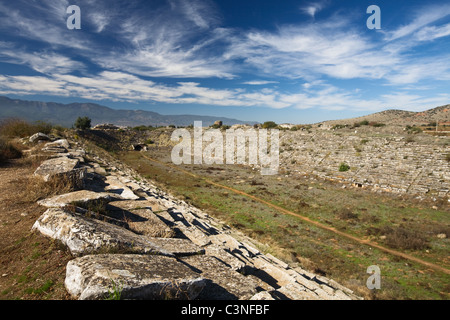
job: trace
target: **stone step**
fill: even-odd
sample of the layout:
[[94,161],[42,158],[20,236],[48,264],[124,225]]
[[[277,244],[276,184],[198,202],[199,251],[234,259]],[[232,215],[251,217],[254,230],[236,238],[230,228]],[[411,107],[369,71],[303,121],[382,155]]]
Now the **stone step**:
[[231,269],[225,264],[217,258],[213,256],[203,255],[198,256],[191,256],[179,259],[184,263],[192,268],[195,268],[199,273],[201,277],[207,280],[205,287],[198,297],[199,299],[210,300],[234,300],[236,299],[245,300],[249,299],[257,293],[257,289],[260,284],[255,278],[245,276]]
[[101,254],[99,255],[89,255],[69,261],[66,270],[65,288],[72,296],[80,300],[107,299],[115,293],[120,295],[120,299],[170,300],[191,300],[196,298],[207,284],[199,273],[194,271],[189,267],[173,258],[164,256],[150,255]]
[[129,227],[133,232],[150,237],[157,237],[172,238],[176,236],[174,230],[165,223],[149,209],[148,202],[136,200],[137,201],[113,201],[107,204],[106,208],[109,216],[126,221]]
[[121,182],[119,178],[113,175],[109,175],[104,182],[106,185],[104,188],[105,191],[112,193],[118,194],[122,199],[131,200],[136,200],[140,198],[140,197],[135,194],[127,185]]
[[75,203],[86,206],[93,203],[106,203],[111,201],[120,200],[120,196],[114,194],[103,192],[97,192],[86,190],[81,190],[59,195],[38,201],[38,204],[49,208],[54,207],[64,207],[70,204]]
[[50,159],[43,161],[39,167],[35,170],[34,175],[41,177],[45,180],[43,181],[48,181],[52,178],[56,176],[65,176],[69,177],[76,176],[80,175],[79,179],[84,179],[84,175],[81,175],[84,172],[78,172],[82,170],[76,170],[80,160],[75,159],[71,159],[67,157],[63,156],[64,157],[59,157]]
[[161,238],[155,238],[140,236],[124,228],[59,208],[49,208],[35,223],[32,229],[37,230],[46,236],[59,240],[67,246],[73,255],[79,256],[89,254],[95,252],[114,252],[129,253],[154,254],[170,256],[183,256],[203,253],[203,250],[188,240],[183,239]]

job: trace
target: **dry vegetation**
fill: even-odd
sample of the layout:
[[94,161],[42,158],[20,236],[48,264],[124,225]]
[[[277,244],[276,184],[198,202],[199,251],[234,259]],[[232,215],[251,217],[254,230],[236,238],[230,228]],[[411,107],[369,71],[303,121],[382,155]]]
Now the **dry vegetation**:
[[70,191],[73,187],[62,179],[55,179],[47,183],[33,176],[33,172],[44,158],[33,156],[21,159],[23,149],[28,148],[18,139],[25,136],[31,135],[44,128],[40,125],[30,124],[23,121],[11,120],[2,123],[0,127],[1,139],[0,160],[0,231],[2,235],[0,242],[0,299],[15,300],[70,299],[64,287],[65,267],[68,261],[72,258],[69,252],[57,241],[50,240],[37,233],[31,231],[33,224],[46,209],[37,205],[36,201],[59,193]]

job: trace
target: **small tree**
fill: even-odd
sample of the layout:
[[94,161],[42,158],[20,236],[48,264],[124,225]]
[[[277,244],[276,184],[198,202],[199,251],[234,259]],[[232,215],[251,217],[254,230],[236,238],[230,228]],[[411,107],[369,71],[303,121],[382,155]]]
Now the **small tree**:
[[86,116],[87,117],[78,117],[74,124],[75,128],[83,130],[90,129],[91,127],[91,120],[90,118]]

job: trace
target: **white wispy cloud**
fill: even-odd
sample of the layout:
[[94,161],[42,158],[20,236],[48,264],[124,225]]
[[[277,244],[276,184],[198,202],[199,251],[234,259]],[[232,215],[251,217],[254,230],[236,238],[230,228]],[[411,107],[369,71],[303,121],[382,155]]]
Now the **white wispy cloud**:
[[213,3],[209,1],[189,0],[171,0],[172,8],[175,8],[181,11],[185,15],[187,19],[191,21],[198,27],[203,29],[207,29],[219,22]]
[[389,77],[389,82],[394,85],[411,84],[419,83],[423,80],[446,81],[450,80],[450,64],[448,63],[450,60],[450,54],[446,53],[436,57],[424,58],[411,60],[395,66],[395,70]]
[[450,35],[450,23],[440,26],[431,26],[425,27],[417,32],[416,37],[419,41],[431,41],[438,38],[445,37]]
[[0,94],[19,94],[23,95],[40,94],[68,97],[72,96],[92,100],[129,101],[127,102],[150,101],[177,104],[199,104],[213,106],[230,106],[253,107],[258,106],[279,109],[283,108],[306,109],[346,110],[365,111],[378,111],[390,108],[406,108],[419,111],[433,106],[446,104],[450,98],[450,94],[441,94],[431,98],[425,96],[402,91],[383,95],[378,98],[367,99],[363,96],[363,92],[357,94],[352,90],[346,90],[324,83],[315,86],[315,89],[304,90],[294,93],[283,93],[267,88],[249,91],[241,89],[214,89],[203,86],[195,82],[180,82],[175,85],[165,85],[120,72],[109,72],[105,71],[94,77],[84,77],[69,75],[56,75],[52,77],[14,76],[0,76]]
[[245,37],[234,41],[227,53],[231,58],[244,59],[246,64],[266,74],[275,75],[279,77],[314,79],[323,75],[343,79],[359,78],[378,79],[386,75],[401,58],[394,53],[379,48],[378,44],[373,43],[366,37],[350,30],[348,21],[340,17],[324,22],[293,26],[281,26],[276,32],[254,31],[247,33]]
[[69,73],[75,71],[82,71],[86,69],[83,63],[74,60],[64,55],[59,54],[52,51],[45,51],[47,50],[30,52],[22,48],[18,47],[13,43],[0,43],[0,61],[6,62],[19,65],[25,65],[38,72],[46,74],[61,73]]
[[5,32],[5,34],[14,34],[22,38],[34,41],[39,41],[47,44],[53,47],[60,47],[78,49],[92,48],[95,47],[86,34],[68,32],[66,24],[66,17],[67,1],[59,1],[33,2],[17,0],[18,6],[13,6],[0,3],[0,32]]
[[246,81],[241,84],[254,85],[263,85],[279,83],[278,81],[259,80],[254,80],[250,81]]
[[305,6],[300,8],[301,11],[309,15],[314,18],[317,12],[318,12],[323,9],[326,5],[326,2],[322,1],[316,1],[318,2],[311,3]]
[[417,31],[423,30],[423,28],[444,18],[450,15],[450,4],[436,6],[436,5],[422,7],[414,13],[414,17],[411,22],[400,27],[394,30],[386,32],[386,40],[390,41],[394,40],[411,35]]
[[[211,5],[204,2],[173,0],[170,6],[164,6],[158,9],[141,12],[131,4],[119,8],[109,1],[79,1],[82,9],[82,33],[66,29],[66,0],[54,2],[45,0],[39,5],[35,2],[30,9],[27,3],[18,0],[22,8],[29,8],[24,11],[0,3],[0,31],[16,33],[20,37],[49,44],[52,49],[73,49],[75,53],[103,68],[119,71],[131,72],[138,75],[158,77],[205,77],[234,78],[229,64],[221,55],[217,55],[217,47],[223,44],[227,31],[217,26],[218,21]],[[112,50],[96,38],[92,32],[97,33],[105,32],[121,44]],[[45,17],[39,20],[35,16]]]
[[[141,10],[132,2],[123,3],[119,6],[110,1],[81,0],[84,32],[72,32],[67,30],[65,22],[68,0],[29,2],[18,0],[11,5],[0,4],[0,32],[40,43],[39,49],[27,47],[27,42],[20,46],[12,40],[0,41],[0,61],[28,66],[44,76],[0,76],[0,94],[41,94],[78,97],[95,100],[130,101],[152,101],[164,103],[189,103],[216,106],[256,106],[305,109],[312,108],[381,110],[391,106],[402,106],[419,109],[422,105],[430,103],[443,104],[450,97],[445,94],[432,98],[398,89],[420,84],[422,80],[450,81],[450,54],[444,51],[425,58],[419,54],[411,54],[417,46],[428,44],[450,35],[450,23],[442,20],[450,15],[450,6],[424,6],[410,17],[409,22],[393,30],[388,29],[375,41],[360,29],[355,28],[350,17],[336,14],[326,20],[278,26],[276,31],[235,29],[221,26],[220,15],[211,1],[170,0],[166,4],[150,10]],[[363,98],[364,90],[342,89],[337,84],[340,79],[350,80],[359,79],[387,87],[391,90],[377,98]],[[237,80],[240,84],[256,86],[239,88],[219,89],[186,78]],[[316,19],[316,13],[325,8],[327,2],[318,2],[302,7],[303,12]],[[144,79],[148,77],[178,78],[178,82],[171,85]],[[299,83],[298,88],[283,92],[282,83],[286,80]],[[271,80],[239,80],[241,74],[252,74],[253,79],[275,79]],[[114,46],[109,46],[105,39],[113,39]],[[88,64],[96,65],[95,72],[89,69]],[[272,88],[262,88],[270,84],[280,84]],[[140,5],[149,6],[144,1]]]

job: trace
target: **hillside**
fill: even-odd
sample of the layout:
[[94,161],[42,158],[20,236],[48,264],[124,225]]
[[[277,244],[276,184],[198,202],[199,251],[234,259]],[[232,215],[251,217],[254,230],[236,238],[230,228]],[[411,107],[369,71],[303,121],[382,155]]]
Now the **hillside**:
[[194,115],[162,115],[155,112],[140,110],[119,110],[92,103],[78,103],[64,104],[52,102],[28,101],[8,98],[0,95],[0,119],[5,118],[21,118],[28,121],[33,121],[42,120],[67,127],[71,127],[77,118],[81,116],[86,116],[91,118],[93,126],[97,124],[108,123],[112,123],[119,126],[130,126],[132,127],[141,125],[162,126],[172,125],[181,126],[187,126],[191,124],[195,121],[202,121],[204,126],[211,126],[217,119],[228,125],[248,123],[240,120],[221,117]]
[[322,124],[330,125],[343,124],[352,124],[363,121],[375,122],[393,125],[405,126],[408,125],[419,125],[432,123],[438,121],[441,123],[450,121],[450,104],[420,112],[416,112],[400,110],[387,110],[364,116],[340,120],[323,121]]

